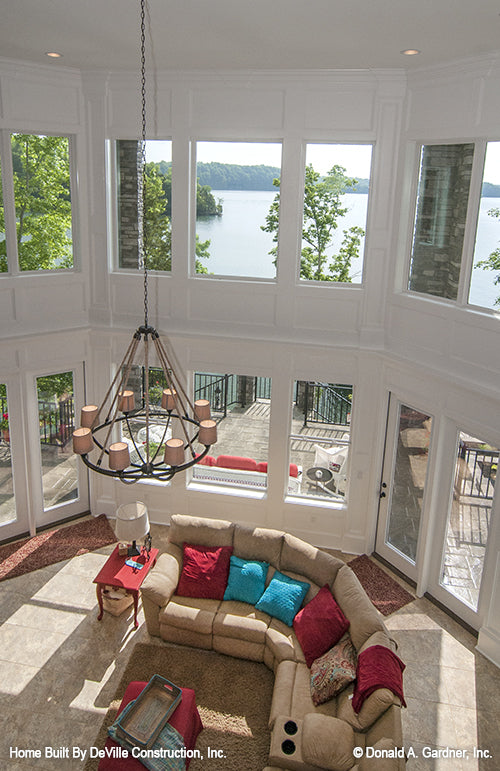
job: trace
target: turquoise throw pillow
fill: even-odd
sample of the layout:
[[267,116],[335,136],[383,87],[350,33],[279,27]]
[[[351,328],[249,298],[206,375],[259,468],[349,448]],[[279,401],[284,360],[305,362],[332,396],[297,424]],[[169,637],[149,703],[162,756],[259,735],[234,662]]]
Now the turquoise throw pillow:
[[265,612],[277,618],[287,625],[291,627],[295,616],[299,610],[304,599],[310,587],[309,583],[298,581],[276,571],[269,585],[255,606],[256,608]]
[[235,600],[245,602],[254,605],[262,595],[265,589],[265,584],[269,563],[251,560],[245,560],[231,555],[230,562],[229,577],[223,600]]

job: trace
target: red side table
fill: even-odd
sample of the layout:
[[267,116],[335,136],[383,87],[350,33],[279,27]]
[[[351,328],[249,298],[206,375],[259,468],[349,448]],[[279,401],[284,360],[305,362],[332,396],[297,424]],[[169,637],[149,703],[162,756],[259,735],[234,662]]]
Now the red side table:
[[[169,718],[169,722],[183,737],[186,750],[194,750],[197,737],[203,728],[202,722],[196,705],[194,689],[182,688],[182,698],[178,706]],[[141,761],[132,757],[124,758],[115,758],[108,756],[101,759],[98,766],[98,771],[140,771],[144,771],[144,766]],[[130,701],[136,698],[148,683],[140,681],[132,681],[126,690],[118,711],[117,716]],[[111,756],[111,749],[118,747],[117,743],[108,736],[104,748],[109,750]],[[186,758],[186,769],[188,768],[191,758]]]
[[159,550],[152,547],[148,555],[146,550],[142,548],[141,555],[132,559],[144,565],[141,569],[131,567],[125,564],[128,557],[118,555],[118,544],[94,580],[99,608],[98,620],[102,619],[104,610],[103,606],[102,591],[104,586],[112,586],[118,588],[123,588],[133,595],[134,605],[134,627],[139,627],[137,618],[139,589],[144,579],[156,562]]

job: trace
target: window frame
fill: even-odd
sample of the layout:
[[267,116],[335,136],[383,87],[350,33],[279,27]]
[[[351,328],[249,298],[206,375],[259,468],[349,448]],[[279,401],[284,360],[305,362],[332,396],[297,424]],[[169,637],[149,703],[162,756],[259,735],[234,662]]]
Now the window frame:
[[[0,130],[0,172],[2,176],[3,203],[4,209],[6,253],[8,271],[0,272],[0,278],[65,275],[78,273],[81,269],[80,248],[80,226],[78,192],[77,149],[77,135],[69,132],[61,132],[53,130],[38,130],[6,127]],[[48,136],[68,139],[68,145],[71,215],[72,266],[68,268],[52,268],[29,270],[21,270],[19,264],[19,257],[17,245],[17,221],[13,171],[11,137],[15,134],[28,134],[32,136]]]

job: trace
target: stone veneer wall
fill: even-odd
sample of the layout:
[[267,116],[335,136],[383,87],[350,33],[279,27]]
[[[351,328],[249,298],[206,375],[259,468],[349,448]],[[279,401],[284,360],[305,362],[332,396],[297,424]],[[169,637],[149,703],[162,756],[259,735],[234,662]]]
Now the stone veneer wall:
[[457,298],[473,156],[475,146],[471,143],[451,145],[428,145],[423,148],[409,284],[409,290],[430,294],[449,299]]
[[138,269],[138,229],[137,198],[138,194],[137,185],[137,155],[139,143],[135,140],[118,140],[116,144],[117,148],[118,204],[118,219],[119,267]]

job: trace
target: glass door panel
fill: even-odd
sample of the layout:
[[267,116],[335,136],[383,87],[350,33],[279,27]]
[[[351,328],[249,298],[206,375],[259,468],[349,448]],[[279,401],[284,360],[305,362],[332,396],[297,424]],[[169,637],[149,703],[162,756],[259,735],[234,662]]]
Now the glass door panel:
[[439,585],[477,612],[487,541],[490,530],[491,516],[498,464],[499,449],[483,442],[478,438],[460,431],[458,441],[454,481],[448,518]]
[[[1,427],[0,440],[0,529],[15,522],[17,518],[16,509],[16,504],[14,492],[11,448],[10,439],[10,427],[9,410],[7,400],[7,392],[5,384],[0,384],[0,423]],[[0,540],[3,534],[0,530]]]
[[79,496],[77,458],[72,450],[72,433],[74,429],[74,393],[73,372],[69,371],[37,378],[37,393],[43,500],[43,510],[46,511],[56,506],[77,500]]
[[405,404],[391,399],[386,440],[386,449],[383,472],[376,547],[378,553],[411,578],[416,579],[416,563],[427,473],[432,425],[432,417]]

